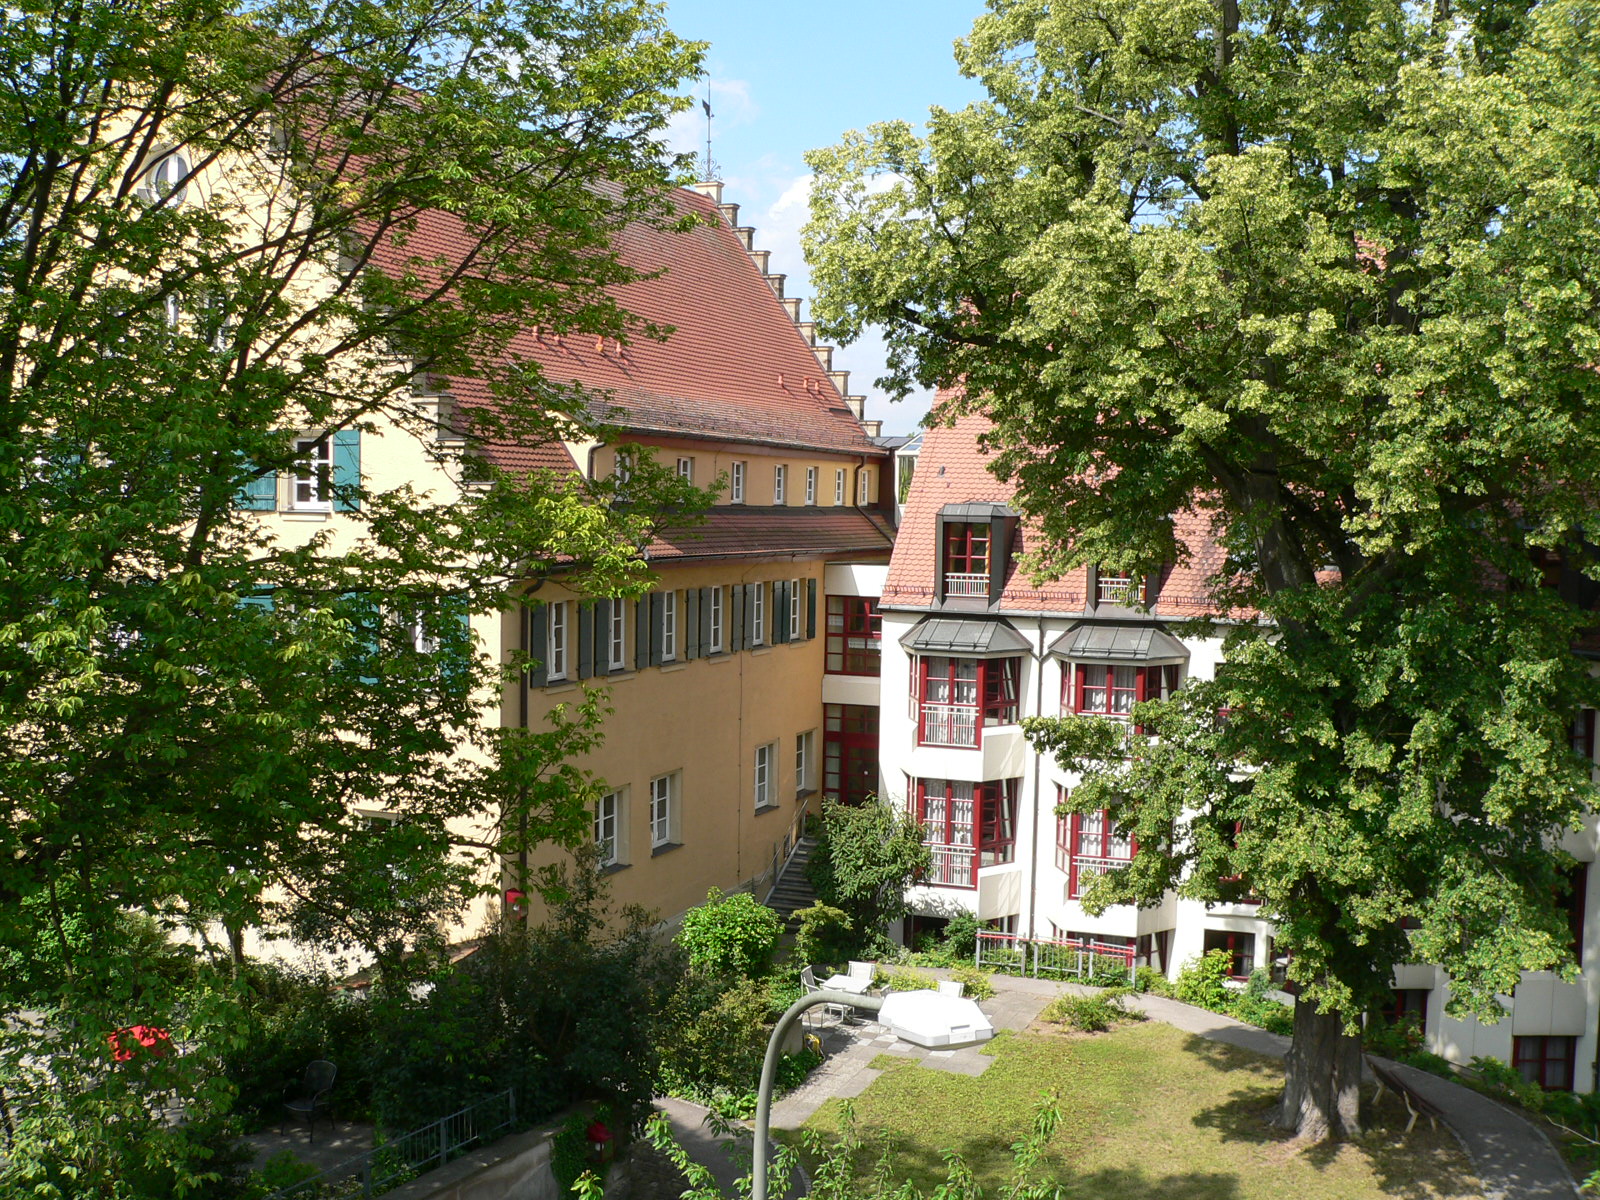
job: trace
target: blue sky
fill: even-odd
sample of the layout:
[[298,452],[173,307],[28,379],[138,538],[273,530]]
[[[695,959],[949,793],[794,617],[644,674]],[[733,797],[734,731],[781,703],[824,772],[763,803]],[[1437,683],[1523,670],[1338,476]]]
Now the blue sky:
[[[696,90],[703,97],[709,84],[712,112],[712,153],[725,187],[724,200],[741,205],[740,223],[756,226],[755,247],[772,251],[770,270],[787,274],[786,295],[810,298],[811,288],[799,246],[799,230],[806,220],[809,177],[803,156],[806,150],[835,143],[844,132],[888,119],[923,120],[930,105],[958,108],[979,97],[981,89],[958,74],[951,48],[982,10],[981,0],[860,0],[856,3],[821,0],[806,5],[731,3],[726,0],[668,0],[668,21],[678,35],[711,43],[706,60],[709,76]],[[868,395],[867,416],[883,419],[885,433],[909,433],[926,410],[928,396],[891,405],[873,385],[884,363],[881,345],[864,340],[835,354],[834,367],[851,371],[850,391]],[[705,121],[698,104],[673,124],[672,148],[704,153]]]

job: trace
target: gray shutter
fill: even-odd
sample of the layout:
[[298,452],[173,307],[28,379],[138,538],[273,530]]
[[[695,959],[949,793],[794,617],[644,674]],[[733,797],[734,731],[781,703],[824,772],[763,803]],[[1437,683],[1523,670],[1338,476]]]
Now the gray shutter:
[[[745,598],[746,618],[742,649],[749,650],[755,646],[755,610],[757,589],[764,588],[764,583],[744,584]],[[767,632],[766,628],[768,617],[763,597],[762,609],[763,619],[763,636],[765,640]]]
[[772,590],[772,605],[776,619],[773,623],[770,640],[775,645],[787,643],[789,632],[788,608],[790,589],[790,581],[775,581]]
[[649,597],[649,665],[660,666],[663,660],[664,617],[665,599],[664,593],[652,593]]
[[635,669],[642,670],[650,665],[650,640],[649,597],[640,597],[634,601],[635,615]]
[[[710,654],[711,638],[711,614],[712,604],[710,588],[700,588],[699,593],[699,642],[705,653]],[[726,614],[724,614],[724,626],[726,623]]]
[[701,648],[699,613],[700,605],[700,591],[696,589],[687,589],[683,594],[683,611],[680,615],[679,627],[683,648],[682,657],[686,660],[692,660],[700,656]]
[[548,680],[544,659],[548,652],[548,618],[545,606],[536,603],[529,608],[528,633],[525,649],[529,656],[528,682],[530,687],[536,688],[545,686]]
[[609,643],[611,608],[612,601],[608,599],[598,599],[593,606],[593,670],[595,675],[605,675],[610,670]]
[[355,429],[340,429],[332,434],[332,482],[334,489],[333,507],[335,511],[356,511],[360,509],[361,463],[360,431]]
[[577,679],[586,679],[595,673],[593,648],[594,614],[593,605],[578,603],[578,614]]
[[817,579],[813,577],[806,580],[807,588],[806,639],[814,639],[816,635],[817,617],[818,585]]
[[745,649],[743,640],[744,636],[746,588],[742,585],[730,585],[728,589],[728,626],[727,635],[724,640],[725,649],[730,652],[735,652]]

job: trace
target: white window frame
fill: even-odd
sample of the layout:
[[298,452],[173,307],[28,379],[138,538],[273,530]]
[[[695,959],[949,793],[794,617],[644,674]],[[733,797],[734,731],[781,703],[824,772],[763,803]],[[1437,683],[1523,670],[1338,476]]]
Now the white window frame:
[[814,789],[811,781],[814,759],[815,731],[807,731],[797,734],[795,760],[796,790],[797,795],[802,795]]
[[815,466],[806,467],[805,496],[805,505],[814,507],[817,503],[818,470]]
[[332,494],[333,451],[331,436],[297,438],[295,445],[295,461],[290,474],[290,509],[297,511],[331,512]]
[[801,579],[790,580],[788,623],[790,642],[800,641],[802,637]]
[[676,603],[677,593],[673,591],[663,592],[662,649],[662,662],[675,661],[676,657],[677,631],[677,608]]
[[754,763],[754,807],[758,812],[771,807],[776,803],[773,794],[773,770],[776,758],[777,743],[773,742],[756,747]]
[[694,459],[690,457],[678,457],[676,463],[676,469],[678,477],[692,483],[694,472]]
[[634,463],[633,456],[625,451],[618,450],[615,454],[613,476],[617,484],[624,484],[631,481],[634,471]]
[[621,841],[623,802],[623,794],[620,790],[607,793],[595,801],[593,826],[594,840],[598,850],[597,864],[603,868],[619,865],[621,861]]
[[724,588],[720,584],[710,588],[708,653],[720,653],[725,649]]
[[863,506],[870,503],[872,471],[866,468],[861,468],[858,473],[858,493],[857,506]]
[[678,773],[671,773],[650,779],[650,825],[652,849],[660,849],[673,843],[678,785]]
[[626,649],[627,623],[626,601],[618,598],[611,601],[608,637],[608,669],[613,670],[624,670],[627,665]]
[[547,628],[545,670],[547,680],[552,681],[564,680],[568,677],[570,644],[567,600],[547,604]]
[[745,502],[745,483],[747,467],[745,461],[735,461],[731,464],[730,473],[730,503],[741,504]]
[[765,600],[767,585],[764,581],[756,584],[753,593],[752,611],[750,615],[751,623],[751,638],[753,645],[764,645],[766,629],[765,620]]
[[786,505],[787,465],[775,465],[774,472],[773,505]]
[[845,504],[846,494],[846,482],[847,474],[845,468],[836,468],[834,506],[841,506]]

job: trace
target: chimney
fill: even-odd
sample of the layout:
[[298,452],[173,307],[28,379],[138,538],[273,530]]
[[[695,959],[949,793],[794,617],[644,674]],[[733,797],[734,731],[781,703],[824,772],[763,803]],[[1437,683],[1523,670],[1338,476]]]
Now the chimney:
[[881,436],[882,420],[863,420],[862,423],[867,436],[875,439]]
[[763,275],[779,299],[784,298],[784,282],[787,276],[782,273],[773,273]]
[[721,205],[722,199],[723,183],[719,181],[707,181],[690,185],[690,189],[712,200],[714,204]]

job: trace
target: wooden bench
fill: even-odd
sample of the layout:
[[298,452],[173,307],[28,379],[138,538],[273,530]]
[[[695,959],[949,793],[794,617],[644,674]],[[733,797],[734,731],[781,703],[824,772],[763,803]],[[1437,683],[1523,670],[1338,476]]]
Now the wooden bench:
[[1438,1119],[1443,1116],[1442,1110],[1410,1085],[1394,1070],[1368,1058],[1367,1063],[1377,1082],[1377,1087],[1373,1097],[1374,1101],[1387,1089],[1402,1099],[1410,1116],[1405,1133],[1411,1132],[1419,1116],[1427,1116],[1436,1130]]

